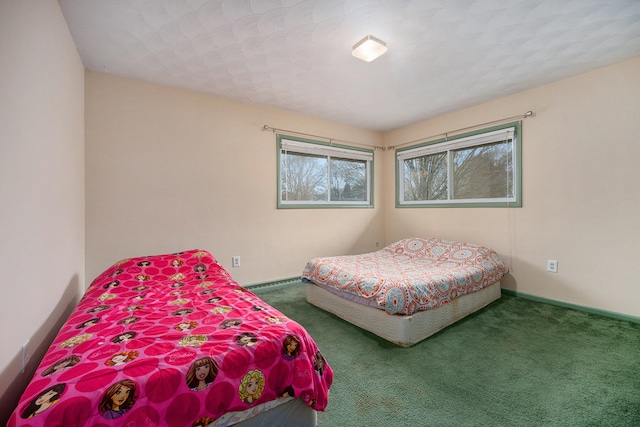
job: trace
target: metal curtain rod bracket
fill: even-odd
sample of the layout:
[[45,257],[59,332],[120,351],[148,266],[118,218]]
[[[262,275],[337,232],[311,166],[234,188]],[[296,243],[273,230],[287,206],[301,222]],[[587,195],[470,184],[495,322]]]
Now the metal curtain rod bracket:
[[334,142],[343,143],[350,145],[354,145],[364,147],[371,149],[380,149],[384,150],[390,147],[372,146],[355,142],[331,138],[329,137],[311,134],[295,131],[283,129],[276,128],[269,126],[265,124],[262,128],[263,131],[270,131],[274,133],[287,133],[285,134],[304,136],[315,138],[319,138],[328,141],[331,146]]
[[425,137],[402,143],[392,146],[388,147],[389,149],[393,149],[407,145],[413,144],[419,142],[425,142],[434,139],[438,137],[443,137],[447,140],[452,134],[456,134],[461,132],[499,123],[515,120],[525,119],[528,118],[535,117],[535,112],[530,110],[522,114],[504,118],[483,123],[454,130]]

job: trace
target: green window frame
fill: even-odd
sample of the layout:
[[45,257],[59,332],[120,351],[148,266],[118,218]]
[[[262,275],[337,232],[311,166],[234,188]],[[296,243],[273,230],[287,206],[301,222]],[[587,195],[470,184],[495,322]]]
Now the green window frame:
[[294,208],[373,208],[373,150],[329,143],[314,140],[283,135],[277,135],[277,156],[278,174],[277,207],[281,209]]
[[521,122],[514,122],[446,138],[420,144],[396,150],[396,207],[522,207],[522,153]]

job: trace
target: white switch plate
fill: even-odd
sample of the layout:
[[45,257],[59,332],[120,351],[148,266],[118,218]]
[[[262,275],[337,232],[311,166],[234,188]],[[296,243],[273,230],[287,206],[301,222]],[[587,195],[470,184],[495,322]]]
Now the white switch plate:
[[240,267],[240,256],[233,256],[232,259],[232,267]]
[[548,260],[547,263],[547,270],[548,272],[557,273],[558,271],[558,261],[554,260]]

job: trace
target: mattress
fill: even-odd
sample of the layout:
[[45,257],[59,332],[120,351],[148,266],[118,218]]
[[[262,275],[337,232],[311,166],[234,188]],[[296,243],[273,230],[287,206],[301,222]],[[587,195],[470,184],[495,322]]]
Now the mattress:
[[9,421],[8,426],[150,426],[259,425],[266,420],[272,425],[283,416],[287,425],[316,425],[315,413],[326,408],[333,372],[315,343],[302,326],[287,317],[238,284],[210,253],[200,250],[120,260],[94,280],[50,346],[27,387]]
[[309,302],[389,341],[405,347],[413,345],[499,298],[501,294],[500,280],[510,271],[495,251],[484,246],[433,238],[410,237],[394,243],[376,252],[358,255],[314,258],[307,263],[302,274],[302,280],[307,283],[307,298]]
[[464,295],[476,292],[501,280],[509,271],[506,265],[495,251],[487,247],[473,244],[433,238],[412,237],[398,241],[378,251],[359,255],[314,258],[307,263],[302,274],[302,279],[326,287],[355,302],[384,310],[389,314],[407,315],[440,307]]

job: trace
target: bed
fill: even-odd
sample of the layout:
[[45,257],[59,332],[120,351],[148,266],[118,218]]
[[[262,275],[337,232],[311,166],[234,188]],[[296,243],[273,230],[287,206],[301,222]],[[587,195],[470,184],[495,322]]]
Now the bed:
[[179,253],[126,259],[113,265],[93,281],[47,351],[11,417],[7,426],[160,426],[179,427],[190,426],[317,425],[316,412],[326,409],[333,372],[315,343],[302,326],[287,317],[238,284],[210,253],[202,250],[194,250]]
[[314,258],[307,263],[302,274],[302,280],[307,283],[307,301],[335,315],[400,346],[409,347],[496,300],[501,296],[500,280],[510,271],[495,251],[483,246],[434,238],[411,237],[394,243],[378,251],[359,255]]

